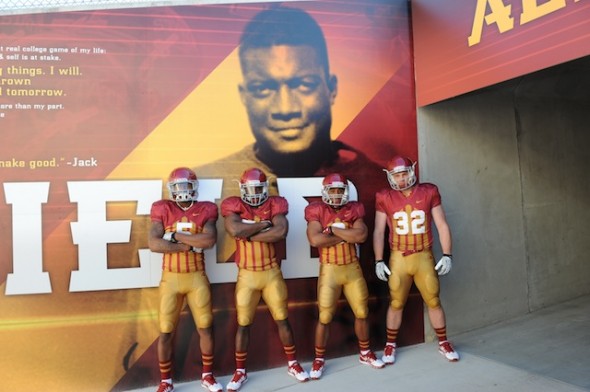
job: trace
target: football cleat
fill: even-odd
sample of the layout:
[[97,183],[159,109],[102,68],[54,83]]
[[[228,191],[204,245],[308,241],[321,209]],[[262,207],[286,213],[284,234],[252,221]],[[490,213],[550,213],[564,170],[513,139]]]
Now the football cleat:
[[376,369],[380,369],[384,367],[385,365],[381,360],[377,359],[373,351],[370,351],[365,354],[361,354],[359,358],[359,362],[366,365],[370,366]]
[[444,341],[439,343],[439,352],[448,360],[452,362],[455,362],[459,360],[459,355],[454,349],[452,345],[449,341]]
[[309,380],[310,378],[308,374],[301,366],[298,362],[294,363],[288,367],[288,374],[293,377],[298,381],[301,382],[305,382]]
[[238,370],[236,370],[231,380],[227,385],[227,391],[230,392],[234,392],[239,390],[248,379],[246,373]]
[[312,364],[312,367],[310,373],[310,377],[312,380],[316,380],[320,379],[323,373],[325,362],[324,360],[315,359]]
[[223,390],[222,386],[217,382],[213,375],[209,373],[209,374],[203,376],[201,380],[201,386],[211,392],[222,392]]
[[157,392],[173,392],[174,390],[174,388],[172,384],[164,381],[161,381],[157,390]]
[[396,345],[395,343],[393,344],[388,344],[385,346],[382,358],[382,362],[387,365],[391,365],[394,364],[395,360],[396,349]]

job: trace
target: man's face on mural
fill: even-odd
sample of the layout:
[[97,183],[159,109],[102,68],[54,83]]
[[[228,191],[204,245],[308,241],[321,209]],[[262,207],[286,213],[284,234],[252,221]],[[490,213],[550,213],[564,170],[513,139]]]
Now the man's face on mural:
[[254,48],[246,51],[241,59],[243,78],[243,82],[239,87],[241,98],[247,110],[252,131],[260,149],[272,151],[281,154],[299,153],[308,150],[322,139],[325,146],[325,141],[330,139],[331,115],[331,106],[335,100],[337,83],[334,75],[327,78],[325,70],[319,61],[313,48],[306,46],[293,46],[281,45],[268,48]]

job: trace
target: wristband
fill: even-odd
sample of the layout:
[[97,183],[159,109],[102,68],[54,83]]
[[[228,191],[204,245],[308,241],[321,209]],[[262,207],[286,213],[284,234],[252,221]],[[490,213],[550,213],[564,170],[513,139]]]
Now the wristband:
[[377,264],[381,262],[385,262],[384,261],[383,259],[378,259],[380,260],[375,260],[375,264]]
[[174,243],[178,243],[178,241],[175,236],[176,232],[172,232],[171,237],[171,242]]
[[452,254],[444,254],[442,255],[450,258],[452,258]]

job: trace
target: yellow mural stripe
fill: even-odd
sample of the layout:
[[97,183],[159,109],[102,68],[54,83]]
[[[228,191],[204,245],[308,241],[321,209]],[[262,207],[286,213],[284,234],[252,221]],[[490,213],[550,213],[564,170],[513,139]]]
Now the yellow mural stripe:
[[133,312],[110,314],[102,314],[95,316],[61,317],[57,317],[16,319],[3,319],[0,325],[0,331],[11,330],[56,328],[80,326],[86,326],[90,324],[103,324],[116,323],[122,321],[157,320],[158,316],[157,309],[150,311]]

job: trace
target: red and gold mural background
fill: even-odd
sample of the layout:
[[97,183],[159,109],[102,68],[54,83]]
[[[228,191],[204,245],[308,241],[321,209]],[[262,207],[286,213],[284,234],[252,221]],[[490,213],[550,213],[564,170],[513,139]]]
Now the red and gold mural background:
[[[0,189],[0,345],[4,348],[0,363],[5,375],[3,385],[12,390],[122,390],[155,384],[159,378],[155,347],[157,336],[157,276],[150,275],[149,283],[99,282],[111,273],[134,275],[146,254],[149,202],[168,195],[162,192],[167,174],[176,166],[196,167],[232,153],[253,141],[245,112],[238,95],[239,72],[237,46],[241,30],[250,17],[271,3],[257,4],[204,5],[48,13],[0,17]],[[396,152],[417,159],[416,121],[408,3],[404,1],[344,1],[288,2],[310,12],[322,26],[327,39],[332,72],[338,76],[339,90],[333,110],[332,137],[358,148],[381,166]],[[221,375],[233,372],[233,343],[236,324],[232,301],[235,275],[212,279],[215,314],[216,372]],[[288,279],[291,316],[301,360],[312,359],[316,277]],[[284,358],[266,308],[261,304],[251,339],[250,370],[283,365]],[[193,380],[200,371],[198,345],[191,318],[185,312],[176,338],[175,375],[176,380]],[[384,319],[387,302],[386,286],[374,277],[369,241],[362,261],[371,290],[371,327],[376,350],[384,343]],[[356,352],[351,313],[343,303],[341,317],[335,321],[328,351],[332,357]],[[413,296],[400,337],[401,344],[414,344],[423,340],[422,303]],[[78,222],[94,214],[105,215],[107,222],[128,225],[128,239],[108,241],[109,225],[79,232]],[[104,210],[94,211],[85,197],[105,200]],[[78,279],[84,270],[98,270],[96,280]],[[124,195],[137,194],[137,199],[123,196],[109,199],[110,192],[120,188]],[[382,183],[370,185],[376,188],[388,186],[384,174]],[[305,232],[305,227],[292,226],[290,232]],[[207,182],[202,182],[201,194],[207,195]]]

